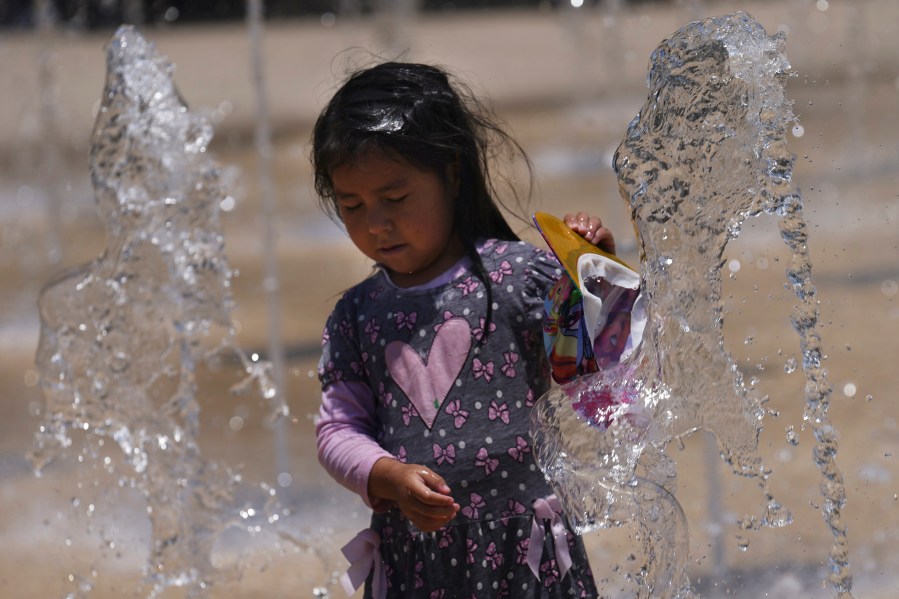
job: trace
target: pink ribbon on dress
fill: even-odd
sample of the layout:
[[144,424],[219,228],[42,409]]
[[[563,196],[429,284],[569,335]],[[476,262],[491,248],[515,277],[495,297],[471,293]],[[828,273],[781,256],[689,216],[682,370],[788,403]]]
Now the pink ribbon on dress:
[[533,505],[534,513],[532,523],[532,530],[528,547],[527,562],[536,578],[540,579],[539,568],[545,534],[548,532],[545,527],[538,524],[538,520],[550,520],[549,530],[553,536],[557,563],[560,567],[560,579],[565,577],[572,564],[567,537],[567,530],[560,514],[562,510],[561,505],[556,495],[551,495],[546,498],[540,498],[534,501]]
[[341,551],[350,563],[348,570],[341,578],[341,583],[348,596],[352,595],[359,587],[363,585],[370,571],[374,569],[372,589],[372,594],[375,599],[385,599],[387,588],[386,572],[379,549],[380,543],[380,537],[374,530],[368,528],[359,532],[352,540],[342,547]]

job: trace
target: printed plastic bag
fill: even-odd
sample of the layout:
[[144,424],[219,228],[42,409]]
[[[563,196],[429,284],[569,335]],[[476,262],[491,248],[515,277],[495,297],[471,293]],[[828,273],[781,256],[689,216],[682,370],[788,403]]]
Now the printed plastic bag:
[[[550,290],[545,301],[544,342],[553,380],[564,387],[579,377],[612,368],[634,352],[642,339],[647,317],[640,292],[640,275],[617,258],[592,245],[575,233],[556,217],[538,212],[533,219],[567,273]],[[610,420],[628,398],[580,391],[571,395],[573,408],[593,425],[603,429],[609,425]]]

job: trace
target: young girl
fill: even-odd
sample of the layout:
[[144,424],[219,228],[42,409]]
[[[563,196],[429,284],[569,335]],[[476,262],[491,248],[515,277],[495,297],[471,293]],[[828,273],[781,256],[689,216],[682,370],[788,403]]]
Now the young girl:
[[[365,597],[439,598],[458,597],[593,597],[597,594],[582,541],[570,531],[551,490],[533,460],[528,435],[530,408],[550,386],[542,339],[543,302],[548,290],[563,272],[551,254],[519,240],[498,209],[489,164],[496,142],[524,152],[485,116],[483,108],[438,68],[418,64],[386,63],[355,73],[336,93],[315,124],[312,154],[316,188],[326,209],[339,217],[356,247],[376,263],[375,273],[342,295],[326,324],[319,373],[324,392],[316,430],[320,462],[336,480],[359,495],[373,511],[371,525],[343,549],[352,564],[343,583],[349,595],[365,580]],[[586,239],[613,253],[613,237],[597,218],[580,213],[565,221]]]

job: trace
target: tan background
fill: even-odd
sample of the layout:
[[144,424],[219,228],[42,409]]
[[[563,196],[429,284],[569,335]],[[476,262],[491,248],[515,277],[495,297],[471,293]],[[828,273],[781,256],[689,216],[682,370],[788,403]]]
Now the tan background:
[[[343,567],[336,550],[368,520],[363,505],[324,476],[314,457],[311,422],[318,402],[314,371],[319,330],[338,293],[368,272],[365,261],[317,210],[308,175],[308,127],[349,61],[365,58],[365,52],[443,63],[487,96],[534,159],[539,187],[530,208],[560,213],[583,208],[600,214],[616,231],[623,257],[636,263],[630,225],[609,166],[611,153],[643,100],[647,56],[664,37],[692,19],[746,9],[771,32],[787,30],[787,52],[796,74],[787,85],[805,134],[790,141],[797,158],[796,179],[804,194],[832,396],[831,419],[842,437],[838,458],[849,494],[845,511],[857,597],[893,597],[898,586],[896,547],[899,542],[899,412],[895,400],[899,322],[899,117],[899,5],[891,0],[660,2],[609,8],[432,15],[399,21],[395,28],[380,20],[271,23],[265,33],[266,70],[274,135],[283,336],[288,351],[289,461],[294,483],[284,497],[292,509],[281,541],[268,534],[222,542],[217,559],[224,570],[244,566],[240,580],[214,587],[212,597],[306,597],[315,586],[343,596],[331,574]],[[111,491],[94,467],[63,459],[36,479],[25,460],[41,407],[33,361],[38,329],[34,298],[54,272],[95,258],[104,248],[103,231],[94,212],[86,164],[87,142],[105,76],[103,46],[112,32],[57,31],[46,34],[0,32],[0,406],[0,597],[60,597],[92,588],[91,597],[145,596],[138,584],[147,549],[148,529],[140,499],[123,490]],[[754,485],[735,478],[708,451],[701,435],[670,451],[678,462],[681,500],[691,525],[690,576],[705,596],[827,597],[832,593],[822,585],[830,536],[820,515],[819,477],[811,461],[812,429],[803,422],[802,375],[784,373],[784,364],[799,351],[787,317],[792,301],[783,285],[784,254],[772,218],[759,218],[727,250],[742,268],[726,281],[728,350],[771,399],[761,444],[775,496],[792,510],[796,521],[789,528],[739,535],[734,518],[760,511],[761,497]],[[253,145],[254,92],[250,84],[247,32],[236,24],[142,29],[175,64],[175,83],[193,108],[211,115],[218,133],[211,149],[233,176],[237,208],[223,216],[228,256],[240,274],[234,284],[241,345],[251,350],[266,347],[267,310],[261,284],[262,234]],[[242,469],[248,481],[273,481],[276,451],[262,400],[227,395],[222,380],[204,379],[202,445],[208,457]],[[594,566],[609,596],[629,596],[619,570],[629,566],[629,531],[590,534]],[[709,507],[710,489],[716,479],[722,485],[720,516]],[[48,213],[60,215],[60,238],[54,244]],[[797,447],[786,442],[789,427],[799,434]],[[228,425],[236,415],[245,423],[238,431]],[[61,251],[58,262],[47,257],[54,246]],[[41,84],[40,72],[49,73],[50,88]],[[714,576],[722,565],[730,578]]]

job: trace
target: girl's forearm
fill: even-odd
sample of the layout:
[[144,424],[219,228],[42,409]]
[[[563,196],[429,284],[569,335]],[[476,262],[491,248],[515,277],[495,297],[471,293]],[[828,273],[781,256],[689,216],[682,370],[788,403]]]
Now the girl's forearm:
[[352,382],[331,384],[322,394],[322,404],[316,426],[316,438],[319,461],[329,474],[342,485],[361,496],[367,505],[378,511],[384,509],[380,501],[369,496],[369,478],[374,464],[383,458],[393,458],[391,454],[382,448],[375,439],[378,424],[374,414],[374,399],[366,385]]

